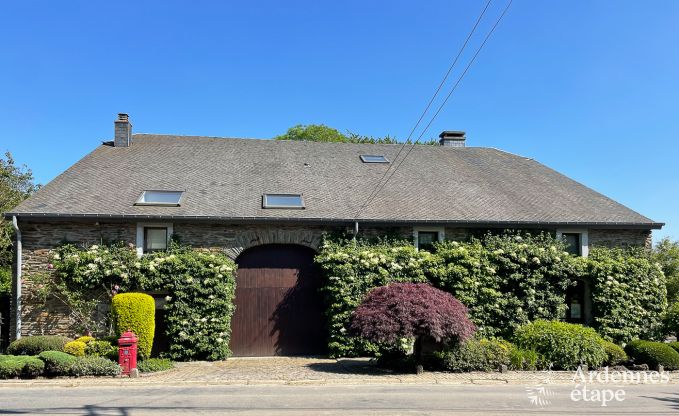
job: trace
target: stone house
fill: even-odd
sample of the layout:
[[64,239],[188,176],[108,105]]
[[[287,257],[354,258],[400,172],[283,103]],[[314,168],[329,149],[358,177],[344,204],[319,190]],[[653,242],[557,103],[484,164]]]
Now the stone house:
[[[544,230],[565,239],[573,252],[586,256],[590,246],[650,246],[652,230],[663,226],[531,159],[492,148],[466,146],[464,132],[442,132],[440,146],[327,143],[142,134],[133,134],[128,116],[122,113],[114,123],[114,139],[99,146],[5,216],[13,221],[17,234],[11,327],[12,337],[71,332],[67,310],[55,298],[40,306],[34,301],[31,275],[47,270],[49,250],[66,241],[87,244],[118,241],[134,244],[140,254],[165,248],[171,235],[194,247],[226,251],[239,265],[231,347],[236,355],[309,354],[322,349],[322,330],[313,257],[324,232],[343,231],[367,235],[396,234],[410,239],[420,248],[442,239],[464,239],[476,233],[494,229]],[[569,296],[571,320],[586,320],[589,306],[586,287]],[[299,288],[286,322],[271,323],[272,311],[282,302],[291,287]]]

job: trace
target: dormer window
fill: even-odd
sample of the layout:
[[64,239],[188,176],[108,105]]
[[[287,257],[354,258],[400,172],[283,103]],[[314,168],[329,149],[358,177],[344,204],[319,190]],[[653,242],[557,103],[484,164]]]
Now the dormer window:
[[134,205],[151,206],[180,206],[180,202],[184,191],[169,191],[147,190],[142,192],[142,193]]
[[262,200],[262,207],[266,209],[274,208],[283,209],[303,209],[305,208],[303,199],[301,194],[264,194]]
[[389,160],[383,155],[362,155],[364,154],[360,155],[360,159],[365,163],[389,163]]

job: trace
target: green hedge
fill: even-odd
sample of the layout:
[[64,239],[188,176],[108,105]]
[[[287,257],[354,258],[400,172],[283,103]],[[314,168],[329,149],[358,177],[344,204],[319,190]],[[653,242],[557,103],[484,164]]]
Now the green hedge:
[[7,353],[11,355],[37,355],[45,351],[63,351],[65,344],[72,340],[63,336],[25,336],[11,343],[8,348]]
[[63,376],[70,375],[72,366],[77,360],[77,358],[69,354],[58,351],[44,351],[37,357],[45,363],[45,374],[49,376]]
[[125,293],[115,295],[112,300],[112,315],[117,335],[119,336],[129,329],[138,337],[138,354],[141,359],[149,358],[152,350],[155,328],[155,302],[152,296],[142,293]]
[[24,356],[2,355],[0,358],[0,379],[4,379],[22,377],[28,377],[30,378],[40,376],[44,371],[45,365],[43,361],[33,356]]
[[626,345],[625,350],[629,356],[633,359],[636,364],[646,364],[655,369],[659,364],[663,366],[665,370],[679,370],[679,353],[668,344],[660,342],[656,342],[641,340],[635,340],[630,342]]
[[539,320],[520,327],[515,333],[514,340],[517,346],[526,349],[535,350],[557,369],[569,370],[576,369],[581,363],[593,368],[599,367],[606,358],[606,352],[602,344],[604,340],[591,328],[587,328],[579,325],[556,321],[547,321]]
[[623,348],[609,341],[603,340],[602,345],[606,353],[606,358],[604,362],[605,366],[612,366],[621,364],[627,361],[628,357]]
[[67,343],[64,347],[64,352],[74,356],[79,357],[84,356],[87,345],[85,342],[75,340]]
[[679,342],[672,342],[667,344],[669,345],[669,346],[678,352],[679,352]]
[[511,357],[512,345],[506,341],[483,339],[471,339],[461,344],[453,344],[441,352],[432,353],[435,360],[434,368],[455,372],[484,371],[497,371],[503,365],[509,366],[511,362]]
[[679,335],[679,301],[672,304],[668,309],[666,313],[664,318],[665,332],[670,334]]
[[638,338],[658,339],[662,332],[662,317],[667,305],[665,279],[659,264],[655,263],[648,252],[642,249],[614,249],[592,248],[587,261],[587,274],[593,283],[592,302],[594,309],[594,327],[605,339],[622,343]]

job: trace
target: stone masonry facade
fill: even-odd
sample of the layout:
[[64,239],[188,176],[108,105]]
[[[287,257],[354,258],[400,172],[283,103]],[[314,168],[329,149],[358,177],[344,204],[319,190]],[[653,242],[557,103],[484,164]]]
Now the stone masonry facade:
[[[68,310],[62,302],[53,296],[44,301],[36,296],[36,281],[50,273],[48,267],[50,250],[65,242],[81,244],[85,246],[122,241],[136,245],[137,223],[54,222],[48,223],[24,222],[20,224],[22,234],[22,293],[21,297],[22,335],[44,335],[61,334],[74,336]],[[349,231],[352,227],[341,226],[268,224],[262,225],[191,223],[174,223],[174,233],[181,242],[197,248],[223,251],[234,259],[243,251],[258,245],[269,244],[297,244],[317,249],[325,232]],[[611,247],[636,246],[650,246],[651,234],[649,230],[590,229],[588,233],[591,246],[599,245]],[[409,239],[413,238],[413,227],[400,226],[396,227],[361,227],[360,234],[366,236],[391,235]],[[446,227],[445,232],[446,239],[462,240],[479,233],[479,229]],[[13,312],[10,322],[10,332],[14,338],[16,322]],[[11,299],[15,299],[16,286]]]

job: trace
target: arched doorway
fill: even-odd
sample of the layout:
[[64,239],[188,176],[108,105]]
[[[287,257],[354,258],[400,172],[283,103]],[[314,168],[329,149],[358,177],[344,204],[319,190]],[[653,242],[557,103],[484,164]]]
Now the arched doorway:
[[315,253],[312,249],[300,245],[270,244],[250,248],[241,253],[236,260],[238,267],[235,302],[236,308],[232,322],[231,350],[235,356],[307,355],[322,354],[325,349],[325,333],[323,315],[323,304],[318,290],[320,286],[320,274],[313,260]]

